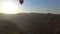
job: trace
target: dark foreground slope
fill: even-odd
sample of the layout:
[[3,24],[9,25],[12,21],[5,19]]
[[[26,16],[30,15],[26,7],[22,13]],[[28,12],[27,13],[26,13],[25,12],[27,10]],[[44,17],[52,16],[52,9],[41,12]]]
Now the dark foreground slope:
[[59,29],[60,23],[60,15],[54,14],[42,14],[33,13],[29,14],[25,14],[21,15],[18,14],[17,18],[16,16],[16,21],[20,22],[19,23],[19,27],[23,28],[26,32],[27,30],[27,33],[32,34],[54,34],[55,31],[55,33],[58,32],[59,34],[60,27]]
[[[19,33],[24,34],[60,34],[60,15],[58,14],[49,14],[37,13],[19,13],[21,14],[12,15],[8,16],[10,15],[5,15],[5,20],[6,19],[12,21],[14,21],[18,28],[18,31]],[[4,19],[4,18],[0,17],[3,19]],[[8,18],[9,19],[7,19],[7,18]],[[21,32],[22,32],[23,33],[21,33]]]

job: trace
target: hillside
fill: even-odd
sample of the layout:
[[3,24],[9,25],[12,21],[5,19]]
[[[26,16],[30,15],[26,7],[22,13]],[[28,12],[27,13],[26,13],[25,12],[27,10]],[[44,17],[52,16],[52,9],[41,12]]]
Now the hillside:
[[5,20],[9,20],[15,22],[15,23],[17,26],[18,27],[21,29],[22,29],[29,34],[52,34],[57,33],[55,34],[59,33],[60,29],[60,15],[58,14],[53,14],[47,13],[49,14],[37,13],[21,13],[19,14],[15,14],[17,15],[12,14],[10,15],[0,14],[1,15],[0,18],[1,18],[0,21],[1,19]]

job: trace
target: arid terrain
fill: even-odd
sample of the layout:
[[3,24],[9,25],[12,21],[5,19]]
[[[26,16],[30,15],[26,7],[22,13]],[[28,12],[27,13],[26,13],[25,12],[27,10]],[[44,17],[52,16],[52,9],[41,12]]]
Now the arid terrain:
[[[20,13],[20,14],[15,14],[15,15],[14,14],[0,14],[0,32],[1,32],[1,34],[5,34],[6,33],[6,34],[60,34],[60,14],[51,14],[52,13],[44,14],[44,13]],[[7,33],[10,32],[10,33]],[[4,30],[2,31],[2,30]],[[2,33],[3,32],[3,33]]]

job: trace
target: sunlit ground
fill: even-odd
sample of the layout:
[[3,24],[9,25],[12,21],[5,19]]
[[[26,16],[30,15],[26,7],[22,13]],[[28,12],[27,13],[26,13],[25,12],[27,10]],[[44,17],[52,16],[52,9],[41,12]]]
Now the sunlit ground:
[[2,2],[1,6],[0,7],[1,7],[1,11],[0,12],[4,13],[5,14],[15,14],[19,13],[19,7],[14,3],[16,2],[8,1],[4,1],[6,2]]

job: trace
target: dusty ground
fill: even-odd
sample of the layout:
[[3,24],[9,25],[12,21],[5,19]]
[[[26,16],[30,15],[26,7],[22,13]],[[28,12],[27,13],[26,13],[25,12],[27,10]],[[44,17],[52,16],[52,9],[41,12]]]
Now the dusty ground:
[[[7,20],[3,18],[3,20],[0,20],[0,33],[4,34],[6,33],[7,34],[60,34],[60,15],[56,14],[49,14],[51,13],[47,14],[41,14],[43,13],[39,14],[41,13],[37,13],[23,14],[24,13],[21,14],[13,15],[13,20],[11,17],[11,20],[9,16],[9,19],[7,16],[8,19]],[[10,16],[11,16],[11,15],[10,14]],[[5,16],[5,18],[6,18],[6,17]],[[4,33],[2,33],[2,32],[3,32]]]

